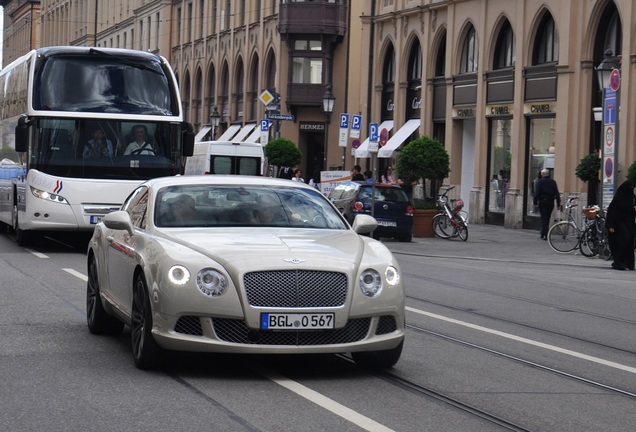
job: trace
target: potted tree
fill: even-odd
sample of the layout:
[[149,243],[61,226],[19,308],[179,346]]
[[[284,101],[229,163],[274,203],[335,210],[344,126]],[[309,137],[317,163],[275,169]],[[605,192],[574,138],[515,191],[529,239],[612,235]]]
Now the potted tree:
[[575,175],[584,182],[588,183],[588,204],[592,204],[597,201],[596,197],[599,179],[599,171],[601,167],[600,160],[595,152],[583,157],[580,161],[575,170]]
[[294,143],[286,138],[281,137],[267,143],[264,149],[269,165],[272,165],[278,167],[293,167],[300,163],[302,157],[302,153]]
[[[400,153],[397,165],[398,172],[412,181],[421,179],[431,184],[431,191],[437,191],[441,182],[450,174],[450,160],[449,155],[443,144],[431,137],[423,136],[406,144]],[[425,196],[423,200],[414,200],[414,222],[413,235],[417,237],[430,237],[434,235],[432,227],[432,218],[438,211],[435,196],[429,197]]]

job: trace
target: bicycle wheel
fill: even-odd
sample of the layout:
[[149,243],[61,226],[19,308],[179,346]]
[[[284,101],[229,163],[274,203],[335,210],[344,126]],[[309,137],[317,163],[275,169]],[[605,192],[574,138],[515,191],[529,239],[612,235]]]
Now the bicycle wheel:
[[591,225],[586,228],[581,237],[579,248],[582,254],[587,257],[593,257],[599,254],[599,241],[597,229],[595,225]]
[[450,238],[453,232],[453,227],[451,223],[449,218],[444,214],[438,214],[433,217],[433,230],[436,235],[441,238],[446,239]]
[[568,253],[578,248],[580,239],[578,230],[575,224],[570,221],[562,221],[553,225],[548,232],[547,237],[550,247],[555,251],[561,253]]
[[456,222],[455,230],[454,233],[463,241],[467,241],[468,237],[468,229],[467,225],[461,215],[456,214],[454,217],[454,221]]

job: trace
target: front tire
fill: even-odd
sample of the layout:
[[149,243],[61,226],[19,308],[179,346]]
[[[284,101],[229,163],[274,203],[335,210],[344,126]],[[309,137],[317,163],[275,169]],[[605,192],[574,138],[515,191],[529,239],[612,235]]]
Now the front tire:
[[131,319],[131,340],[133,356],[136,367],[140,369],[152,369],[157,367],[160,363],[162,352],[161,348],[157,345],[152,334],[152,310],[145,280],[142,275],[138,275],[135,280],[133,292],[133,299]]
[[438,214],[433,217],[432,226],[433,224],[433,230],[436,235],[441,238],[446,239],[450,238],[453,232],[453,227],[450,220],[446,214]]
[[356,364],[361,367],[367,369],[390,369],[399,361],[403,347],[403,340],[397,347],[389,350],[365,352],[352,352],[352,357]]
[[577,228],[573,222],[566,221],[562,221],[553,225],[548,232],[547,237],[548,243],[553,250],[559,253],[568,253],[576,249],[579,245],[579,236]]
[[124,327],[124,323],[107,314],[102,304],[99,284],[97,264],[94,254],[89,257],[86,303],[87,323],[90,333],[95,334],[104,334],[115,335],[121,333]]
[[593,257],[599,254],[599,234],[596,228],[593,224],[585,230],[581,237],[579,248],[582,254],[586,257]]

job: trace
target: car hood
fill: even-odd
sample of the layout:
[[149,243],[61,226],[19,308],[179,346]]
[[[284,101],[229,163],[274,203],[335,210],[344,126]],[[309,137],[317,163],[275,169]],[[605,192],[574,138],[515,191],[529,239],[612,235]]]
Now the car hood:
[[257,231],[241,231],[230,229],[199,230],[181,230],[177,233],[170,233],[165,236],[170,240],[209,257],[222,265],[230,263],[249,262],[253,265],[256,259],[262,266],[273,267],[275,262],[282,267],[288,267],[291,260],[299,260],[312,266],[321,267],[342,263],[337,267],[348,266],[359,263],[365,244],[358,234],[350,230],[309,230],[297,229],[292,231],[276,229],[261,229]]

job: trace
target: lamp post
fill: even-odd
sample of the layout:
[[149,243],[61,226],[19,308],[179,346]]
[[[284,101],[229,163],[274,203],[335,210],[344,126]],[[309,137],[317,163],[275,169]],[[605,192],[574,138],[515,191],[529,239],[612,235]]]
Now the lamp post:
[[212,138],[214,141],[214,139],[216,135],[216,130],[220,123],[221,115],[218,110],[216,106],[214,106],[214,108],[213,112],[210,116],[210,124],[212,128]]
[[618,155],[617,149],[619,125],[619,96],[620,80],[619,63],[617,58],[611,49],[607,49],[604,53],[604,57],[602,61],[596,68],[598,83],[602,93],[602,129],[601,150],[601,165],[600,204],[602,208],[607,208],[612,198],[615,189],[616,181],[616,173],[618,164],[616,159]]
[[329,143],[328,132],[328,127],[330,122],[330,118],[333,111],[335,102],[335,98],[331,90],[331,85],[327,84],[325,93],[322,98],[323,106],[323,111],[325,114],[325,121],[324,144],[324,169],[328,171],[328,147]]

